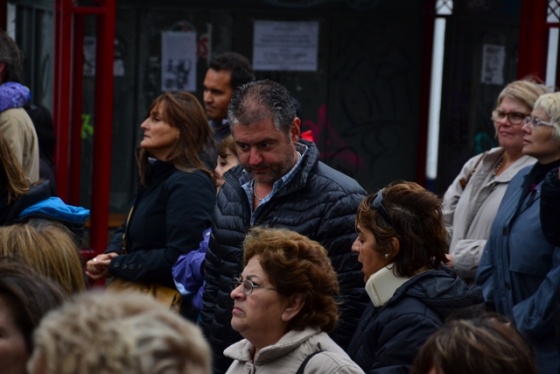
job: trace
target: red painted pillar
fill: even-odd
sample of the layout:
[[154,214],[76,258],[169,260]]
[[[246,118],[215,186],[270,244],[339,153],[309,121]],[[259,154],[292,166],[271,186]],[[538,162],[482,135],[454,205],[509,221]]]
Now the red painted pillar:
[[60,198],[75,204],[79,204],[81,165],[81,143],[83,84],[84,15],[93,15],[97,16],[96,71],[93,150],[93,165],[90,227],[90,246],[95,253],[100,253],[107,247],[108,229],[111,159],[111,135],[113,111],[113,74],[115,19],[115,0],[97,0],[97,6],[80,7],[74,4],[73,0],[57,0],[56,5],[55,36],[55,88],[53,116],[55,120],[56,132],[58,139],[56,153],[57,181]]
[[105,251],[108,239],[108,226],[112,143],[111,135],[113,120],[113,74],[115,27],[115,0],[101,0],[104,11],[98,18],[97,33],[97,51],[95,97],[94,137],[93,160],[91,224],[90,229],[90,243],[95,252]]
[[548,28],[546,24],[547,0],[523,0],[520,15],[520,33],[519,44],[518,67],[518,78],[520,79],[529,75],[536,76],[544,81],[546,74],[546,64],[548,45]]
[[71,156],[69,144],[69,131],[71,124],[71,106],[70,106],[72,95],[72,43],[73,27],[72,14],[72,0],[57,0],[55,8],[55,60],[54,83],[54,99],[53,116],[57,141],[56,149],[55,151],[57,188],[58,194],[64,201],[68,201],[69,193],[69,161]]

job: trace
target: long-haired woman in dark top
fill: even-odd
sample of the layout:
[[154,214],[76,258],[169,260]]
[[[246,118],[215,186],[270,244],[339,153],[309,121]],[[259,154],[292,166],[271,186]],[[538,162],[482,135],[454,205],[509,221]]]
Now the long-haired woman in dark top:
[[205,157],[208,153],[207,146],[213,143],[212,133],[203,108],[193,94],[185,92],[161,94],[151,105],[148,116],[141,126],[143,132],[138,159],[140,185],[127,219],[115,234],[106,251],[87,262],[87,275],[94,279],[110,276],[136,282],[155,284],[175,288],[171,269],[179,256],[197,248],[205,229],[210,227],[212,210],[215,203],[215,187],[212,172],[205,163]]

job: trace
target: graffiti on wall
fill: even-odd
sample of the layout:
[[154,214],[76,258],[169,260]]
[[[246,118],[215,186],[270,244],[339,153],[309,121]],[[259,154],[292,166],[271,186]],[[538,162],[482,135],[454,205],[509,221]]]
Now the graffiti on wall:
[[320,159],[331,165],[342,165],[340,169],[344,169],[347,174],[354,175],[363,167],[363,161],[359,155],[337,132],[329,120],[327,114],[327,108],[326,104],[321,104],[317,111],[317,121],[309,120],[304,120],[302,124],[302,128],[311,130],[314,139],[326,139],[325,147],[320,152]]

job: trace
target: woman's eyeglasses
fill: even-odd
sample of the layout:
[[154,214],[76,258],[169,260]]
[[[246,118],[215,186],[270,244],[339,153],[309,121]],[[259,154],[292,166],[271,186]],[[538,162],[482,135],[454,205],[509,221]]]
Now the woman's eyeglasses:
[[528,114],[520,112],[505,112],[497,110],[493,110],[495,111],[492,111],[492,115],[491,119],[494,121],[502,120],[506,118],[508,119],[510,123],[514,125],[518,125],[522,124],[525,118]]
[[251,295],[254,289],[264,289],[276,291],[276,289],[262,286],[254,283],[248,279],[234,278],[235,279],[232,279],[231,287],[232,285],[232,290],[240,286],[241,284],[243,293],[247,296]]
[[529,116],[528,116],[524,118],[524,123],[527,124],[533,129],[536,127],[541,126],[554,126],[554,124],[549,122],[543,121],[538,118]]

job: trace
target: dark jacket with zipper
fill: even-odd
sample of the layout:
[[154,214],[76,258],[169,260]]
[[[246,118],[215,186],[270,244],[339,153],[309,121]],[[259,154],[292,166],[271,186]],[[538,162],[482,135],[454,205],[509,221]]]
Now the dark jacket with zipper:
[[[290,229],[319,242],[328,250],[330,259],[339,279],[341,294],[339,298],[341,315],[337,329],[330,336],[343,348],[347,346],[367,302],[361,268],[356,256],[351,251],[351,246],[356,236],[355,227],[355,217],[359,203],[365,196],[365,191],[355,180],[318,161],[319,153],[314,143],[300,140],[308,149],[293,179],[266,203],[260,206],[254,221],[254,226],[261,226]],[[200,324],[211,345],[214,355],[214,373],[225,372],[232,362],[222,354],[224,349],[242,338],[230,325],[233,302],[230,296],[232,278],[239,276],[243,269],[243,241],[251,225],[251,205],[242,185],[251,179],[240,165],[224,174],[226,182],[218,195],[213,218],[214,224],[205,263],[205,286]]]
[[392,297],[383,306],[375,307],[371,301],[365,311],[347,352],[353,361],[357,363],[366,373],[377,374],[409,373],[414,359],[423,344],[445,321],[448,317],[456,313],[464,317],[469,317],[483,311],[483,300],[482,291],[478,286],[470,289],[462,279],[454,276],[448,269],[426,271],[412,278],[397,289]]
[[118,229],[105,253],[116,252],[121,254],[110,262],[109,271],[114,276],[137,282],[157,283],[168,287],[175,288],[172,276],[172,267],[180,255],[198,248],[204,230],[211,226],[211,216],[215,201],[215,186],[210,176],[199,170],[188,172],[179,171],[173,164],[157,161],[150,168],[146,180],[146,185],[139,187],[127,233],[127,254],[122,254],[122,235],[126,228],[126,222]]

